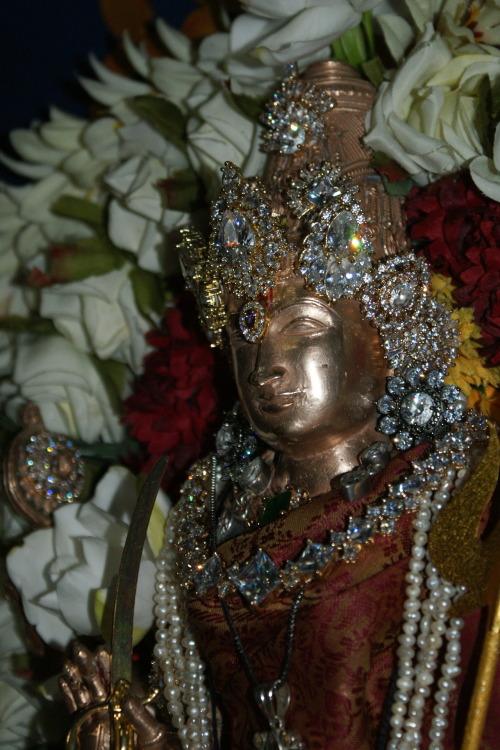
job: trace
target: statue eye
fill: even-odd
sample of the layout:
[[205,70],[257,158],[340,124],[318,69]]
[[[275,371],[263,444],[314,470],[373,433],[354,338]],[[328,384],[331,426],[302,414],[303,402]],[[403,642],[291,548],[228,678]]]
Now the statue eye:
[[327,329],[328,327],[324,322],[315,318],[305,317],[301,317],[293,320],[282,329],[282,334],[289,335],[296,335],[319,332]]

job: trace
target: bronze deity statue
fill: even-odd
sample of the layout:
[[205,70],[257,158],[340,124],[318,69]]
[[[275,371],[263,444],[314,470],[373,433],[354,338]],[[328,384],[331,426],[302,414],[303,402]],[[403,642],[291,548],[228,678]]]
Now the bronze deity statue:
[[[129,731],[125,746],[142,748],[319,750],[328,747],[356,750],[429,748],[447,750],[458,747],[462,731],[456,705],[473,677],[469,646],[460,667],[462,645],[474,641],[477,622],[469,615],[486,601],[486,584],[494,564],[495,530],[483,543],[476,532],[486,517],[498,467],[498,445],[485,420],[467,409],[463,394],[445,379],[459,343],[448,313],[431,297],[427,265],[409,250],[399,198],[387,196],[362,143],[365,114],[373,102],[374,90],[342,63],[313,64],[300,80],[293,70],[268,105],[265,147],[271,151],[267,181],[244,177],[233,163],[224,165],[221,197],[213,206],[210,245],[194,232],[184,232],[180,260],[211,342],[229,349],[240,401],[218,432],[215,451],[195,465],[167,522],[165,545],[159,557],[155,609],[158,629],[154,653],[166,702],[166,715],[155,718],[131,695],[119,707]],[[109,691],[106,655],[93,656],[80,646],[74,661],[67,663],[61,686],[72,711],[101,702]],[[111,747],[109,723],[90,718],[81,731],[82,747]]]

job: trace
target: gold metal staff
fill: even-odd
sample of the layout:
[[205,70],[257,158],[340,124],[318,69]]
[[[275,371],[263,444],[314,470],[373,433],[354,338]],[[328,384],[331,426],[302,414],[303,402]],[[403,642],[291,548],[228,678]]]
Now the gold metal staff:
[[488,615],[487,628],[482,648],[472,699],[470,704],[465,732],[461,750],[479,750],[490,702],[494,679],[500,653],[500,560],[498,560],[491,573],[487,592],[488,600]]

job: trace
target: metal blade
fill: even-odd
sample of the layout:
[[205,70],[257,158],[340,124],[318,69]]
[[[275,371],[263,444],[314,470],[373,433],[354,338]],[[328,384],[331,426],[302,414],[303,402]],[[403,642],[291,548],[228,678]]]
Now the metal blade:
[[121,679],[131,683],[132,671],[133,618],[138,575],[143,548],[151,515],[165,470],[168,458],[164,457],[159,459],[148,476],[139,495],[130,524],[122,554],[116,589],[112,626],[111,645],[112,656],[111,665],[111,685],[114,686]]

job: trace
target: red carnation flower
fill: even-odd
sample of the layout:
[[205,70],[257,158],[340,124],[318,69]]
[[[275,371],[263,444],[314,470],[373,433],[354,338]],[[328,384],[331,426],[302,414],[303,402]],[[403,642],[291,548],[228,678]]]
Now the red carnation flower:
[[233,389],[224,373],[227,369],[207,342],[192,311],[192,299],[183,299],[177,306],[168,308],[165,313],[162,329],[152,331],[146,336],[154,350],[145,357],[143,375],[135,382],[134,393],[124,402],[124,423],[129,425],[131,434],[141,445],[140,451],[129,459],[128,463],[137,471],[148,472],[160,456],[167,454],[170,458],[165,484],[170,489],[183,480],[185,469],[211,447],[213,434],[217,428],[220,416],[233,404]]
[[498,339],[500,332],[500,293],[499,289],[500,271],[500,205],[482,194],[466,172],[456,176],[449,176],[425,188],[415,188],[408,197],[405,204],[411,238],[418,251],[426,257],[434,271],[450,276],[456,287],[454,297],[459,305],[473,308],[476,322],[482,330],[484,348],[482,352],[489,364],[500,364],[500,353],[498,349]]

